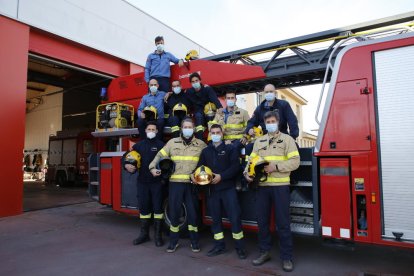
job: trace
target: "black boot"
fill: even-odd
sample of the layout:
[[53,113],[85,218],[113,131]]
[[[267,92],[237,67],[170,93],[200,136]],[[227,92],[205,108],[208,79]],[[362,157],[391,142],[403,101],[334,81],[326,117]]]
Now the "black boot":
[[162,219],[154,219],[154,235],[155,245],[158,247],[160,247],[164,245],[164,242],[162,236],[162,223],[163,223]]
[[141,219],[141,228],[139,237],[134,240],[133,243],[134,245],[138,245],[150,240],[149,234],[150,220],[148,219]]

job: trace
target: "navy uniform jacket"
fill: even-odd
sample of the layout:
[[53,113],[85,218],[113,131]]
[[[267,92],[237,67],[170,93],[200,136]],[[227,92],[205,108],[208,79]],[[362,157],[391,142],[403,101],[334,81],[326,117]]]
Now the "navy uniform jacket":
[[206,148],[205,147],[201,153],[197,168],[202,165],[209,167],[213,173],[221,175],[221,181],[217,184],[210,184],[210,192],[218,191],[227,189],[231,188],[235,188],[236,177],[240,172],[239,152],[232,144],[226,145],[223,141],[217,148],[211,142]]
[[219,100],[218,99],[216,92],[210,86],[206,86],[202,85],[201,90],[197,91],[193,88],[188,89],[186,95],[189,99],[194,109],[194,112],[203,112],[204,110],[204,106],[209,102],[211,102],[215,104],[217,108],[222,108],[222,106]]
[[[261,126],[265,134],[267,133],[264,121],[264,116],[267,111],[278,111],[280,118],[279,125],[279,129],[281,132],[289,135],[295,139],[299,136],[299,131],[298,122],[296,116],[293,111],[289,103],[285,100],[275,99],[273,106],[266,106],[266,101],[263,101],[255,110],[250,120],[248,121],[246,129],[246,135],[250,129],[254,126],[262,125]],[[288,125],[289,127],[289,133],[288,130]]]
[[184,104],[187,108],[187,114],[191,113],[190,112],[191,103],[188,97],[187,93],[186,93],[183,91],[182,91],[178,94],[174,94],[176,93],[171,94],[167,102],[167,111],[170,116],[172,116],[172,110],[175,105],[179,103],[180,103]]
[[154,158],[157,153],[163,148],[164,142],[156,138],[151,139],[145,138],[137,143],[133,146],[133,150],[137,151],[141,156],[141,166],[139,170],[138,182],[145,183],[160,182],[161,180],[160,176],[154,177],[151,173],[149,169],[148,170],[149,165]]

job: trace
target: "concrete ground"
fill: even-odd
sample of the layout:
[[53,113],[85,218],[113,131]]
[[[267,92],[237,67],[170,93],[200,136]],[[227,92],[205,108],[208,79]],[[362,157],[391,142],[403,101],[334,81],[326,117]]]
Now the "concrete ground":
[[[0,275],[204,275],[285,275],[280,266],[277,250],[273,250],[273,260],[257,268],[251,265],[251,260],[257,256],[256,237],[255,233],[248,233],[246,239],[248,254],[247,260],[238,260],[230,239],[227,243],[228,250],[226,254],[211,258],[204,255],[210,249],[212,241],[209,231],[203,231],[201,241],[202,252],[198,253],[191,253],[188,240],[181,240],[179,249],[173,254],[165,253],[166,246],[157,249],[152,241],[139,246],[132,246],[132,240],[137,236],[139,223],[137,218],[115,213],[110,209],[102,206],[95,202],[91,202],[29,212],[14,217],[0,218]],[[323,246],[318,238],[295,237],[295,270],[288,275],[414,275],[414,251],[385,247],[364,246],[358,245],[352,250],[340,249]],[[232,235],[225,231],[226,238]]]

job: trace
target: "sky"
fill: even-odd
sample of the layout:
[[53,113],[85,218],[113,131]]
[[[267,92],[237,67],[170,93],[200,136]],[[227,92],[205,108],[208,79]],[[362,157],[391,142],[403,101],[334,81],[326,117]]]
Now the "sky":
[[[268,0],[191,0],[159,0],[155,1],[143,0],[127,0],[127,1],[216,54],[232,51],[299,36],[382,18],[414,10],[414,0],[409,0],[312,0],[292,0],[288,1]],[[316,107],[320,91],[320,84],[293,89],[308,100],[308,105],[303,108],[304,124],[304,130],[308,132],[318,128],[314,119]]]

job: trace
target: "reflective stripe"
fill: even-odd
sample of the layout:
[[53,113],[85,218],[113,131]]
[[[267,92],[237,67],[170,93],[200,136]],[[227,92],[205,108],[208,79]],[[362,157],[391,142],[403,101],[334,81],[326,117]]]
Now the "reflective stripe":
[[171,225],[170,226],[170,231],[173,232],[178,233],[179,231],[179,226],[175,227]]
[[147,215],[144,215],[140,213],[140,218],[143,219],[150,219],[152,215],[151,213]]
[[189,156],[173,156],[170,158],[174,161],[180,160],[181,161],[198,161],[199,159],[199,157]]
[[252,158],[256,156],[258,155],[254,152],[253,151],[250,155],[251,159]]
[[175,179],[188,180],[190,179],[190,176],[188,175],[183,175],[175,174],[177,175],[173,175],[169,178],[171,179]]
[[219,240],[224,238],[224,236],[223,232],[218,233],[214,234],[214,238],[215,240]]
[[154,214],[154,219],[163,219],[163,213],[159,214]]
[[242,231],[238,233],[232,233],[233,239],[239,240],[243,238],[244,236]]
[[285,156],[264,156],[263,158],[267,161],[282,161],[287,160],[287,157]]
[[294,151],[289,153],[288,152],[287,158],[290,159],[290,158],[295,156],[299,156],[299,152],[298,151]]
[[213,120],[208,123],[212,124],[218,124],[218,122],[214,120]]
[[169,118],[169,114],[167,113],[168,114],[164,114],[164,118],[167,119]]
[[289,183],[290,181],[290,177],[267,177],[266,183]]
[[240,139],[243,138],[243,134],[239,134],[237,135],[225,135],[224,138],[226,140]]
[[163,156],[168,156],[167,152],[163,149],[161,149],[160,152]]
[[225,123],[224,128],[229,128],[236,129],[245,127],[245,126],[244,122],[243,124],[226,124]]
[[198,232],[198,227],[197,226],[189,225],[188,226],[188,230],[191,231]]
[[204,131],[204,126],[200,125],[198,127],[197,125],[195,129],[197,133],[199,131]]
[[178,126],[172,126],[171,129],[172,132],[175,132],[180,130],[180,127]]

